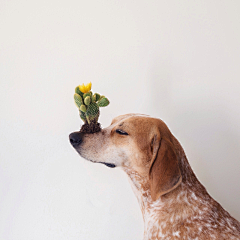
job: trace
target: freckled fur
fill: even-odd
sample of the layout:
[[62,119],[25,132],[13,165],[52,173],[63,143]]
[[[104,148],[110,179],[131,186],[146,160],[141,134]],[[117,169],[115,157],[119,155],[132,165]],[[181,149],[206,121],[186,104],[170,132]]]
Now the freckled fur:
[[[80,155],[89,160],[95,162],[102,162],[113,163],[123,169],[129,177],[134,192],[138,200],[142,212],[144,223],[144,240],[158,240],[162,239],[169,240],[173,240],[178,239],[187,240],[240,239],[240,223],[235,219],[216,202],[208,193],[203,185],[199,182],[189,164],[183,149],[180,144],[167,127],[161,120],[152,118],[145,115],[127,114],[115,118],[110,126],[99,133],[84,136],[83,143],[76,149]],[[151,182],[149,179],[149,171],[153,154],[151,144],[153,138],[156,134],[157,130],[161,137],[172,143],[177,157],[178,164],[181,174],[181,181],[177,187],[167,193],[162,195],[154,201],[152,198],[151,187]],[[119,135],[115,133],[116,128],[121,128],[130,133],[128,137]]]

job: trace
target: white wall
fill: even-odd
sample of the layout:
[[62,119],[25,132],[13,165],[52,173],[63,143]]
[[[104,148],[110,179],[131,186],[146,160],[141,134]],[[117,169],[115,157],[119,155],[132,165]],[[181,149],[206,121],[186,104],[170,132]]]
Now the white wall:
[[73,100],[74,87],[84,82],[93,81],[93,92],[99,92],[110,98],[111,104],[101,111],[100,121],[104,127],[110,124],[112,118],[118,115],[131,112],[145,113],[163,119],[183,145],[194,171],[213,197],[219,201],[234,217],[240,220],[240,189],[239,185],[240,167],[240,107],[240,26],[239,19],[240,1],[215,1],[211,0],[193,1],[177,0],[135,1],[131,0],[111,1],[83,1],[71,0],[67,1],[45,0],[30,1],[2,0],[0,4],[0,107],[0,238],[5,240],[48,239],[80,240],[91,239],[106,240],[141,239],[143,232],[143,224],[140,209],[131,189],[126,176],[120,169],[109,169],[104,166],[90,163],[80,158],[68,142],[68,133],[78,130],[81,122]]

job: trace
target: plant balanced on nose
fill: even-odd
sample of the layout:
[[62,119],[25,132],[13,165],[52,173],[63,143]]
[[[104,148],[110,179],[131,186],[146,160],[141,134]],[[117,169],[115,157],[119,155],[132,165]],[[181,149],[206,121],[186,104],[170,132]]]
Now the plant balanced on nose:
[[98,123],[98,119],[100,114],[99,107],[104,107],[110,104],[109,100],[104,96],[101,96],[101,95],[97,93],[93,94],[91,90],[91,86],[92,86],[91,82],[85,85],[83,84],[75,88],[74,100],[76,105],[79,109],[80,117],[84,122],[84,123],[81,128],[80,132],[93,133],[97,132],[101,130],[100,124]]

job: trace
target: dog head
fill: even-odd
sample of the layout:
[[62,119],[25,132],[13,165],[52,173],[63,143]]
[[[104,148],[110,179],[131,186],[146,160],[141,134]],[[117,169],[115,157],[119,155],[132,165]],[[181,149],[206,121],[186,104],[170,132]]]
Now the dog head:
[[96,163],[102,163],[109,167],[119,167],[130,168],[144,178],[149,179],[149,183],[152,199],[155,200],[160,196],[169,192],[174,189],[180,184],[182,179],[175,147],[173,141],[173,136],[164,122],[159,119],[148,117],[150,116],[135,114],[127,114],[114,118],[110,126],[97,133],[91,134],[86,134],[78,132],[73,133],[69,136],[71,144],[82,157]]

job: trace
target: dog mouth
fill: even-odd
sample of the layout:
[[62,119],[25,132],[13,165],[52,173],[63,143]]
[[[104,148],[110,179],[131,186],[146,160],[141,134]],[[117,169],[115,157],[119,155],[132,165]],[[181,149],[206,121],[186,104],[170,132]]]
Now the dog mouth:
[[107,166],[107,167],[114,168],[116,167],[116,165],[111,163],[99,162],[100,163],[101,163]]
[[112,163],[100,162],[95,161],[82,155],[79,150],[77,150],[78,154],[85,159],[93,163],[100,163],[106,165],[108,167],[113,168],[118,167],[116,165]]

